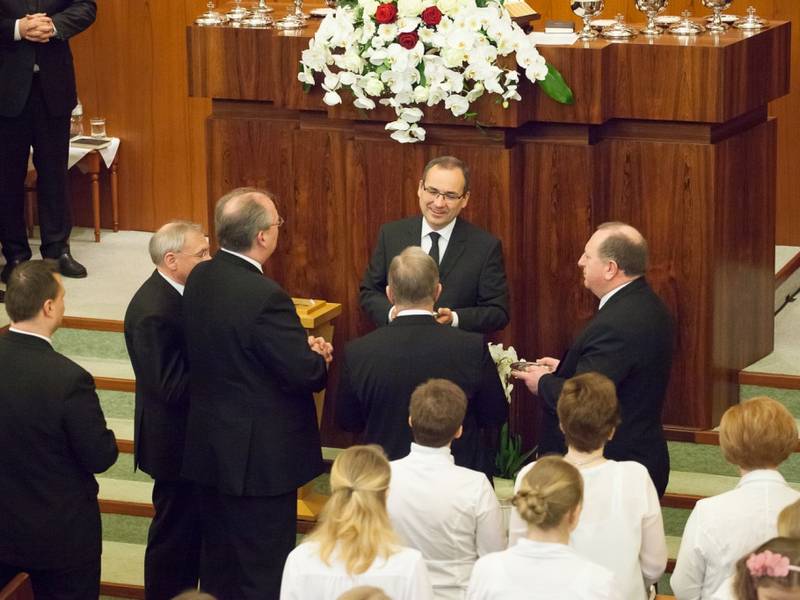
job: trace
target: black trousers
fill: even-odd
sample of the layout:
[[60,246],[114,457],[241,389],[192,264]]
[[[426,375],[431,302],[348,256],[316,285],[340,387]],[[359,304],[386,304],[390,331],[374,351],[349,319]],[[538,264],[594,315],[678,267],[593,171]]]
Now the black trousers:
[[4,586],[19,573],[23,571],[30,574],[35,600],[97,600],[100,592],[100,556],[95,560],[76,567],[52,569],[34,569],[0,563],[0,587]]
[[155,510],[155,514],[149,529],[147,546],[145,554],[145,595],[148,600],[168,600],[188,589],[196,589],[198,584],[201,543],[201,518],[199,498],[193,483],[182,481],[163,481],[157,479],[154,484],[152,497]]
[[70,115],[54,116],[50,114],[43,96],[38,75],[34,75],[29,96],[21,114],[15,117],[0,117],[0,241],[6,261],[31,259],[31,251],[27,238],[24,213],[24,185],[31,145],[34,150],[33,159],[37,174],[38,213],[42,243],[41,252],[44,258],[56,258],[66,250],[71,229],[67,168],[69,147]]
[[241,497],[224,495],[211,488],[203,488],[203,555],[201,561],[200,588],[222,600],[278,600],[283,569],[286,558],[295,546],[296,518],[296,491],[278,496]]

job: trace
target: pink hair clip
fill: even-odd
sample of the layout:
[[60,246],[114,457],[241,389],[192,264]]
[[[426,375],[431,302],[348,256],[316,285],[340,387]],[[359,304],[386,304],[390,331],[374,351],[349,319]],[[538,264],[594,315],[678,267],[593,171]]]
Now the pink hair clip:
[[789,558],[773,552],[766,550],[758,554],[751,554],[745,563],[752,577],[762,577],[766,576],[775,577],[786,577],[790,571],[800,571],[800,567],[795,566],[790,564]]

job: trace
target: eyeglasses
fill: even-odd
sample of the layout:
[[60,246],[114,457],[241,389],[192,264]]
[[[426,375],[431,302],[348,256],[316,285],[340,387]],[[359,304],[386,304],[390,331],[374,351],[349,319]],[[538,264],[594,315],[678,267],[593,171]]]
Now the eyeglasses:
[[423,185],[423,189],[427,194],[435,199],[440,196],[444,199],[448,201],[457,201],[463,198],[466,194],[466,192],[459,194],[452,192],[442,192],[432,187],[428,187]]
[[286,222],[284,218],[282,216],[278,216],[278,218],[277,222],[270,225],[270,227],[274,227],[279,228]]
[[210,248],[205,248],[195,253],[186,253],[180,250],[178,253],[187,255],[196,258],[201,259],[206,258],[210,256]]

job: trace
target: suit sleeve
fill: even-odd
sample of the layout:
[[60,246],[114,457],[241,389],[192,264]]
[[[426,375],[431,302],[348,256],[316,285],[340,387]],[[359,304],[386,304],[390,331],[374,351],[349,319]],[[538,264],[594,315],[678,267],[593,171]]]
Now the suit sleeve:
[[481,363],[481,379],[479,383],[475,414],[478,426],[483,427],[503,424],[508,419],[508,406],[496,366],[490,355],[487,344],[481,341],[482,352]]
[[14,36],[15,26],[17,19],[15,18],[0,17],[0,44],[6,46],[10,46],[15,43]]
[[480,273],[476,306],[472,307],[460,307],[456,309],[459,321],[459,328],[464,330],[485,333],[502,330],[509,323],[508,296],[507,283],[501,244],[499,240],[495,240]]
[[366,425],[366,415],[364,415],[360,402],[352,387],[352,380],[346,357],[345,359],[338,386],[336,401],[336,423],[344,430],[350,432],[362,432]]
[[264,366],[288,387],[301,393],[311,393],[320,391],[325,387],[327,380],[327,369],[323,357],[309,348],[307,335],[300,323],[290,298],[281,290],[277,290],[268,295],[251,333],[253,348]]
[[[601,331],[593,332],[584,343],[575,371],[574,375],[590,372],[597,372],[604,375],[613,381],[616,386],[629,374],[632,363],[632,358],[626,348],[625,340],[618,330],[613,328],[607,328]],[[555,412],[558,399],[565,380],[557,371],[552,375],[545,375],[540,379],[538,391],[540,396],[551,411]]]
[[83,371],[64,401],[64,427],[70,443],[81,466],[91,473],[100,473],[108,469],[117,459],[118,451],[114,434],[107,426],[91,376]]
[[80,33],[92,25],[96,17],[96,4],[95,0],[73,0],[65,9],[57,13],[50,15],[53,21],[56,31],[56,37],[62,40],[66,40]]
[[385,232],[384,227],[381,227],[376,245],[360,285],[359,298],[360,306],[377,326],[382,326],[388,324],[388,315],[391,305],[385,293],[388,279],[388,274],[386,268],[387,259],[386,255]]
[[179,343],[183,335],[181,331],[177,331],[166,319],[155,315],[150,315],[137,322],[130,334],[131,346],[129,350],[134,357],[137,365],[141,367],[136,370],[136,383],[150,398],[159,398],[165,404],[173,406],[188,406],[189,374],[186,353]]

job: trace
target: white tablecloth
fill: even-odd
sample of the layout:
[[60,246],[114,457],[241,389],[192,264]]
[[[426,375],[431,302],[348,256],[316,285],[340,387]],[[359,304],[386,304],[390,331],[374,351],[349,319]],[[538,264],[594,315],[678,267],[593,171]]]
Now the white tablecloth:
[[[102,148],[98,150],[106,166],[110,168],[118,151],[121,139],[113,137],[109,146]],[[72,168],[77,163],[87,154],[93,149],[82,146],[76,146],[71,144],[69,149],[68,168]]]

